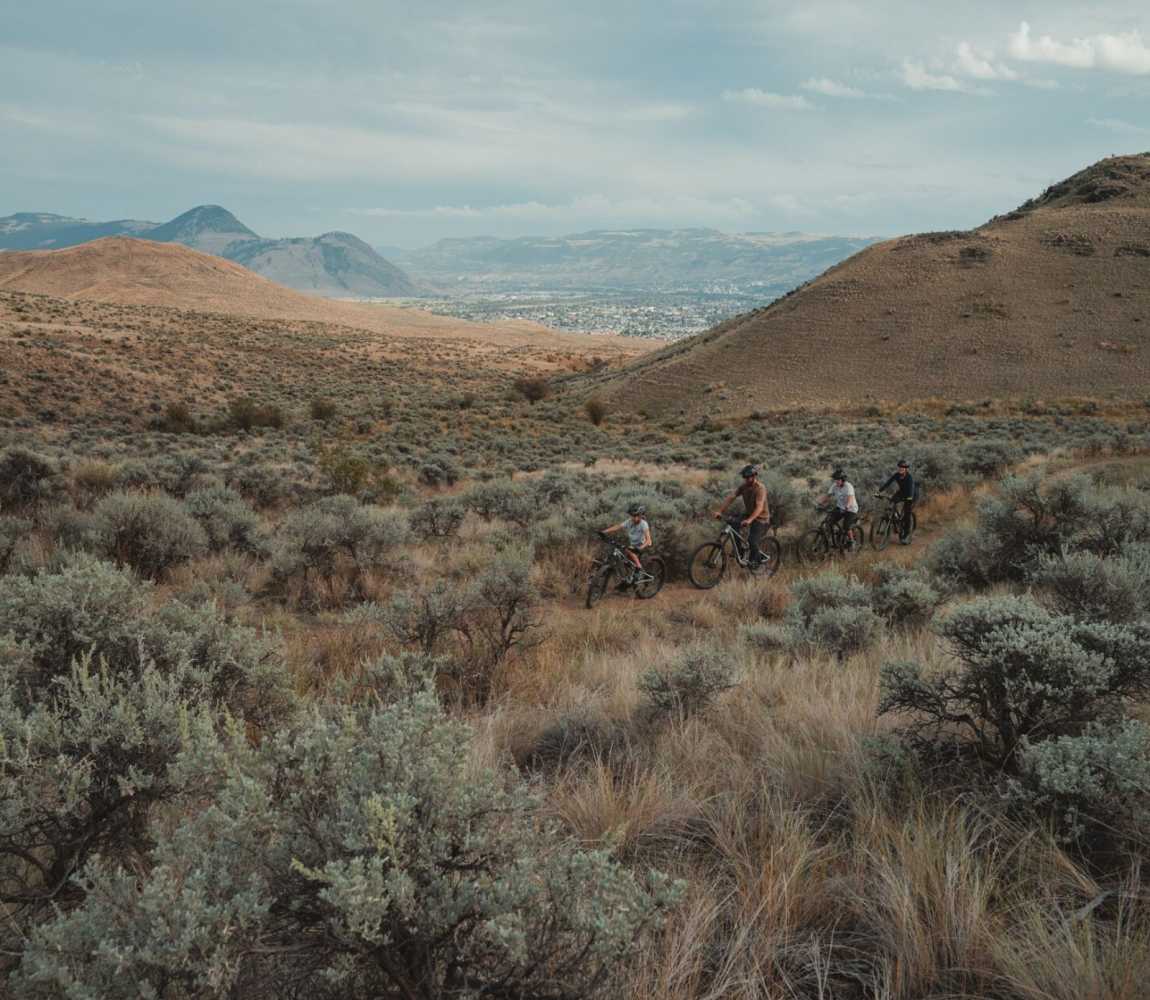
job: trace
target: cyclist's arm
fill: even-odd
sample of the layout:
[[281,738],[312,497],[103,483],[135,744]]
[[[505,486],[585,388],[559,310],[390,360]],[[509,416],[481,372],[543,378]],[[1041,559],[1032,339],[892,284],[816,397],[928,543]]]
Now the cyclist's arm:
[[878,489],[879,492],[884,492],[897,478],[897,474],[892,474]]
[[722,504],[717,512],[717,515],[721,515],[726,512],[727,508],[738,498],[738,492],[731,494]]
[[625,521],[619,524],[603,529],[603,533],[608,534],[614,533],[620,531],[625,527],[627,522]]
[[649,548],[653,545],[649,524],[645,530],[642,544],[639,547],[640,551]]

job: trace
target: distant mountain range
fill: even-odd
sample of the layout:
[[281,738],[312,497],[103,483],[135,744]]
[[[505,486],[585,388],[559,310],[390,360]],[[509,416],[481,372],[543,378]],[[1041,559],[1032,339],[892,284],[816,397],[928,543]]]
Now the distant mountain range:
[[729,234],[712,229],[665,229],[598,230],[560,237],[444,239],[427,248],[411,251],[392,250],[391,260],[419,279],[455,295],[538,290],[742,292],[772,297],[802,284],[877,240],[869,237],[818,236],[794,232]]
[[332,232],[311,238],[263,239],[221,206],[207,205],[194,208],[164,224],[135,220],[96,222],[45,213],[20,213],[0,219],[0,250],[60,249],[111,236],[128,236],[164,243],[177,243],[235,262],[275,282],[302,291],[334,298],[411,297],[421,292],[402,270],[387,261],[368,245],[350,233]]

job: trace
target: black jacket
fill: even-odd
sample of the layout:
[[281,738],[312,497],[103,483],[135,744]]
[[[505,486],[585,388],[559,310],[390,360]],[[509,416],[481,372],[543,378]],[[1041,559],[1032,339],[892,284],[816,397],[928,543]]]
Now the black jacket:
[[915,486],[915,482],[912,474],[908,471],[905,477],[899,478],[897,472],[891,475],[885,483],[881,486],[879,491],[883,492],[893,483],[897,484],[899,488],[897,496],[900,500],[914,500],[916,496]]

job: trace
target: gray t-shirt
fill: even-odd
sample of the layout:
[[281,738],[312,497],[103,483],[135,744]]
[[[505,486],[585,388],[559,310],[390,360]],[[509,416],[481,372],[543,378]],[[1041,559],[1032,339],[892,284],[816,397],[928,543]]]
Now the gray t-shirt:
[[644,544],[649,527],[648,523],[644,518],[637,523],[629,518],[626,527],[629,543],[633,547],[638,548]]

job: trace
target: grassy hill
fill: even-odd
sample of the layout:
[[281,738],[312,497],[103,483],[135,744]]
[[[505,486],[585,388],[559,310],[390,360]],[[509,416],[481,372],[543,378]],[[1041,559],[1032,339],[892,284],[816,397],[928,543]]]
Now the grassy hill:
[[613,403],[649,413],[735,415],[807,403],[867,403],[936,397],[954,400],[1085,395],[1136,399],[1145,393],[1150,371],[1150,154],[1109,158],[1050,188],[1042,196],[973,230],[919,234],[891,240],[867,248],[786,297],[642,359],[627,369],[591,379],[582,388]]

